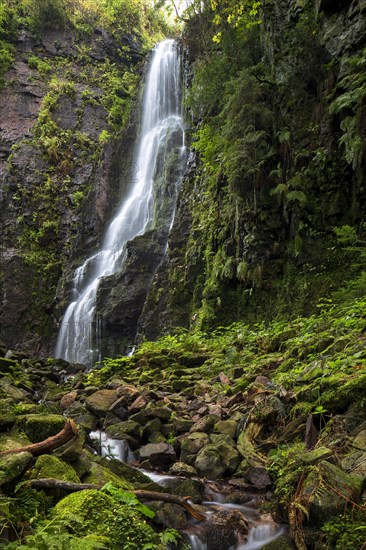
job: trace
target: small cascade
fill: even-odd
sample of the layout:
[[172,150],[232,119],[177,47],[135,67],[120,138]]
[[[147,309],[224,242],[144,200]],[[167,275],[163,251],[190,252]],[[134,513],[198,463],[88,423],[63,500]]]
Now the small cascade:
[[[261,516],[254,498],[241,505],[230,501],[230,494],[213,489],[209,482],[205,485],[204,498],[209,500],[204,500],[199,509],[206,517],[206,522],[201,522],[191,519],[183,532],[192,550],[259,550],[264,546],[287,532],[287,527],[277,524],[266,516]],[[101,455],[110,458],[116,458],[127,464],[135,462],[136,458],[129,446],[127,441],[111,439],[102,431],[90,432],[90,438],[97,441]],[[245,520],[245,525],[250,527],[246,537],[247,526],[244,531],[246,539],[245,543],[235,542],[226,543],[223,534],[220,516],[231,512],[242,516]],[[140,469],[138,469],[156,483],[167,489],[171,486],[170,481],[176,479],[177,476]],[[214,530],[214,536],[212,536],[212,530]]]
[[108,438],[105,432],[97,430],[97,431],[90,432],[89,436],[91,440],[95,440],[98,446],[100,454],[103,457],[111,458],[112,457],[117,459],[126,464],[134,462],[136,458],[127,441]]
[[[164,178],[164,160],[178,151],[178,158],[174,161],[183,166],[185,157],[184,134],[181,106],[181,85],[180,62],[178,47],[174,40],[165,40],[156,46],[147,76],[142,109],[142,124],[140,137],[137,144],[134,163],[136,173],[132,187],[107,229],[101,249],[75,270],[72,282],[71,301],[65,313],[59,332],[54,356],[74,362],[90,365],[99,358],[100,345],[99,339],[101,320],[96,318],[96,305],[97,293],[100,280],[120,271],[126,256],[126,243],[156,226],[158,214],[167,215],[157,198],[159,194],[155,186],[156,182]],[[174,213],[175,198],[183,170],[176,170],[178,181],[167,181],[173,206],[164,222],[167,228],[171,226]]]

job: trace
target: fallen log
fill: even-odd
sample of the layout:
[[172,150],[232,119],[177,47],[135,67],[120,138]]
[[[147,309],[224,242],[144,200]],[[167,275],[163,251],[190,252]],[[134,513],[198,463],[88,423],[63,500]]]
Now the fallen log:
[[72,419],[68,419],[65,424],[63,428],[59,433],[44,440],[40,442],[28,445],[15,449],[0,452],[0,456],[26,451],[31,453],[34,456],[36,456],[50,452],[65,444],[73,438],[79,434],[78,429],[75,423]]
[[[49,489],[60,489],[70,492],[74,492],[87,489],[93,489],[100,490],[102,485],[82,483],[77,483],[64,481],[52,478],[41,478],[27,481],[21,484],[22,487],[27,487],[46,490]],[[201,521],[206,519],[206,517],[187,501],[190,497],[181,497],[167,493],[163,493],[143,490],[131,490],[130,492],[135,494],[139,498],[143,500],[158,500],[175,504],[177,504],[183,507],[196,519]]]

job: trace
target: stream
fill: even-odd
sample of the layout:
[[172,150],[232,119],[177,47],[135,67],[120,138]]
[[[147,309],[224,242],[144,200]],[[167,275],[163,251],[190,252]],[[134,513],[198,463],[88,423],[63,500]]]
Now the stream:
[[[276,523],[267,516],[260,515],[255,497],[243,504],[232,501],[232,487],[231,494],[226,494],[225,486],[214,482],[206,481],[203,496],[203,503],[197,507],[205,514],[211,528],[209,537],[207,533],[207,524],[190,519],[186,528],[182,530],[189,542],[192,550],[215,550],[219,548],[225,550],[257,550],[286,533],[287,527]],[[226,546],[220,538],[214,538],[220,535],[220,525],[215,523],[215,517],[226,510],[238,513],[248,525],[249,530],[245,541],[240,542],[235,545]],[[102,457],[115,458],[133,467],[136,458],[127,441],[108,438],[104,431],[95,431],[90,433],[90,439],[96,441]],[[164,487],[169,487],[171,480],[176,480],[178,476],[170,475],[138,468],[140,472],[147,476],[154,482]],[[216,532],[212,537],[212,531]]]

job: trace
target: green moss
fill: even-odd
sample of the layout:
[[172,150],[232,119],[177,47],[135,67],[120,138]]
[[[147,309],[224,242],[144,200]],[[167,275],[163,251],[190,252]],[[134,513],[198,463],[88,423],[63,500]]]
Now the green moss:
[[34,466],[28,474],[30,479],[49,478],[53,478],[64,481],[80,483],[80,480],[74,469],[69,465],[54,456],[47,455],[39,456]]
[[120,477],[107,468],[101,465],[96,463],[92,463],[89,471],[85,477],[83,478],[83,482],[88,483],[96,484],[101,486],[109,482],[113,483],[113,485],[119,488],[129,490],[133,489],[133,485],[128,481]]
[[94,490],[85,490],[68,496],[56,505],[54,517],[60,520],[74,533],[81,537],[90,534],[100,535],[108,539],[108,549],[121,548],[121,550],[133,550],[137,548],[143,549],[144,545],[155,544],[157,549],[161,548],[158,535],[153,530],[141,517],[138,513],[123,505],[118,505],[114,499],[107,494]]
[[26,435],[33,444],[44,440],[51,436],[55,435],[62,430],[66,422],[65,417],[54,414],[34,414],[30,415],[26,415],[17,419],[17,425]]

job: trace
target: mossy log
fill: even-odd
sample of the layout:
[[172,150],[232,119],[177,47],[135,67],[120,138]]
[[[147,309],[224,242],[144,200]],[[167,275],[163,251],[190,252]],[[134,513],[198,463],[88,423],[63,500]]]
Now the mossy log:
[[[101,489],[102,485],[93,484],[69,482],[51,478],[42,478],[38,479],[30,480],[21,485],[27,487],[46,490],[49,489],[60,489],[72,492],[89,489]],[[196,519],[201,521],[206,519],[206,517],[187,501],[189,497],[182,497],[166,493],[162,493],[153,491],[139,490],[130,491],[143,500],[157,500],[177,504],[183,507]]]
[[31,444],[15,449],[0,452],[0,456],[26,451],[30,453],[34,456],[36,456],[50,452],[65,444],[73,438],[79,434],[78,429],[75,423],[72,419],[68,419],[65,424],[62,430],[57,434],[37,443]]

